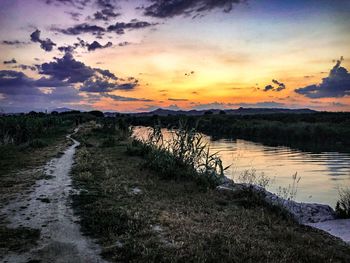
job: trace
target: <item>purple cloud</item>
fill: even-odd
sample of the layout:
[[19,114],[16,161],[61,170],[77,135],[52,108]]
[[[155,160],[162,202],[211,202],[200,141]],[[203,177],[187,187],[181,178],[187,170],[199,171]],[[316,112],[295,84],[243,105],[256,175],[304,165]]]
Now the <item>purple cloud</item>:
[[337,61],[336,65],[332,68],[328,76],[328,77],[322,79],[322,82],[319,84],[315,84],[311,85],[301,88],[296,89],[295,92],[310,98],[316,98],[339,97],[350,96],[350,75],[346,68],[340,66],[343,59],[341,56],[341,59]]

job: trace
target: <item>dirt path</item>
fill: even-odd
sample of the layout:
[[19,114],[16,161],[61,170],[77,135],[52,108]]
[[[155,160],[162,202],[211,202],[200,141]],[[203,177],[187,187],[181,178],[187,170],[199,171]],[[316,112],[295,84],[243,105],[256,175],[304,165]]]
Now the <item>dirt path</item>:
[[35,248],[26,253],[20,254],[11,253],[5,256],[4,262],[66,262],[89,262],[93,263],[98,262],[105,262],[99,257],[100,249],[93,241],[82,235],[79,225],[71,207],[69,195],[73,191],[71,179],[69,175],[73,162],[74,155],[79,142],[68,136],[74,143],[68,148],[61,157],[53,159],[46,164],[45,169],[45,174],[51,178],[37,181],[31,194],[25,197],[21,196],[2,209],[1,214],[4,214],[10,223],[7,227],[27,227],[41,230],[41,235],[38,244]]

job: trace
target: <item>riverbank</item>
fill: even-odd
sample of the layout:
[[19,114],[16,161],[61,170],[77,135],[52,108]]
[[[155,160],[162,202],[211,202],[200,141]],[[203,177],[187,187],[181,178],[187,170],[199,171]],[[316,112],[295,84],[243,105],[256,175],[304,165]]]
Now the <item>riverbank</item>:
[[83,231],[92,237],[97,239],[102,248],[103,257],[113,262],[142,261],[181,262],[185,261],[206,262],[218,261],[227,262],[344,262],[350,261],[350,248],[340,240],[321,231],[297,223],[281,210],[271,207],[248,191],[219,192],[215,189],[199,187],[193,180],[182,178],[171,180],[162,178],[157,172],[146,168],[145,159],[137,156],[131,156],[126,153],[129,142],[125,140],[114,141],[108,138],[112,135],[101,133],[97,127],[81,129],[77,136],[82,145],[77,151],[76,164],[72,172],[74,186],[82,190],[73,199],[73,206],[80,218]]

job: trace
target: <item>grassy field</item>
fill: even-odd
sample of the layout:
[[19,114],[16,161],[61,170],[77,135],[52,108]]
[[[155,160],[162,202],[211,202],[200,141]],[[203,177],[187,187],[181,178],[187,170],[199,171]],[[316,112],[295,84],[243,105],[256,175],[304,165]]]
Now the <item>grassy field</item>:
[[97,239],[103,249],[103,256],[113,262],[319,262],[350,262],[350,247],[339,240],[324,233],[296,223],[278,209],[272,209],[248,192],[219,192],[213,188],[203,187],[190,177],[166,178],[156,170],[149,168],[148,161],[143,157],[127,154],[130,144],[123,134],[107,133],[105,129],[85,126],[76,137],[82,142],[76,156],[76,164],[72,173],[75,187],[81,189],[81,193],[73,198],[74,209],[80,217],[83,232]]

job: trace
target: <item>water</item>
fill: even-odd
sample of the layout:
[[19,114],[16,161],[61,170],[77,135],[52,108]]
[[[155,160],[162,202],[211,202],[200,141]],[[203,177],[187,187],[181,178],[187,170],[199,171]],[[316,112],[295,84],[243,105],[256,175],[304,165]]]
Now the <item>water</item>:
[[[211,152],[218,152],[225,166],[232,165],[225,173],[226,176],[237,181],[241,173],[247,170],[255,169],[257,174],[263,173],[271,179],[268,190],[275,193],[279,193],[279,187],[287,187],[293,183],[292,175],[296,173],[301,177],[298,185],[296,201],[304,202],[328,204],[334,207],[338,198],[338,192],[339,188],[350,187],[350,153],[328,152],[317,153],[307,152],[282,146],[276,147],[267,146],[262,144],[240,139],[235,140],[225,139],[217,140],[213,141],[209,136],[204,136],[205,141],[209,143]],[[147,134],[148,129],[144,127],[136,127],[134,133],[137,137],[144,138]],[[170,132],[164,129],[163,132],[165,138],[170,139],[171,137]]]

